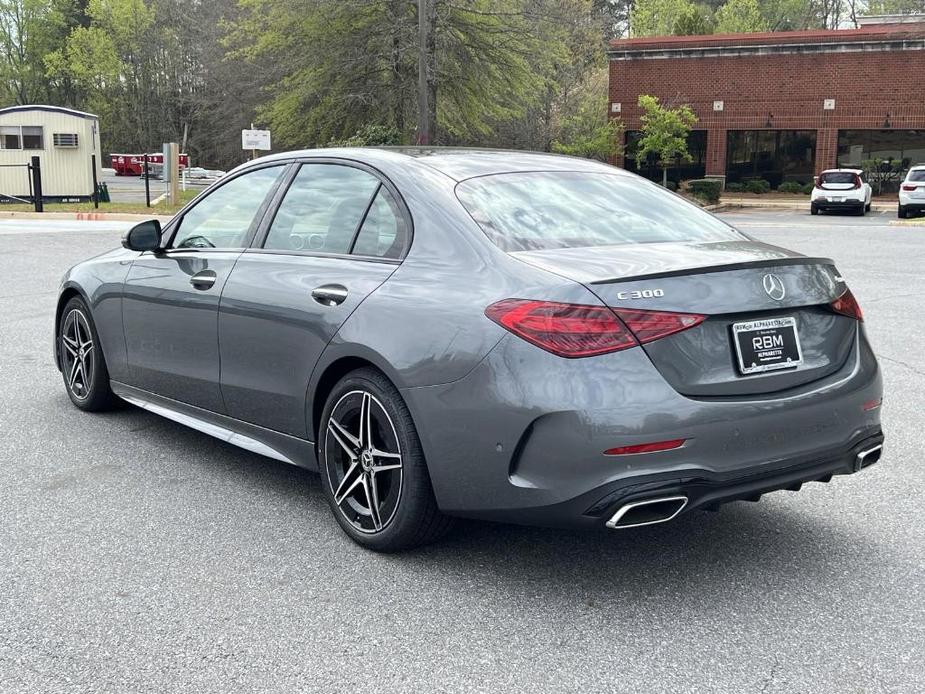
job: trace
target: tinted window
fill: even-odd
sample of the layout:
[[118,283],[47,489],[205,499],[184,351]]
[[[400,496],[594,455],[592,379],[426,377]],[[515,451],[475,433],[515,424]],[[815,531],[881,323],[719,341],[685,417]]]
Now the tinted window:
[[915,170],[910,172],[907,180],[915,182],[921,182],[925,181],[925,169],[921,170]]
[[256,170],[236,177],[208,194],[184,215],[173,243],[174,248],[243,248],[247,240],[248,233],[257,213],[265,199],[284,170],[284,164]]
[[457,188],[457,195],[474,219],[493,242],[506,251],[536,250],[638,243],[741,240],[741,235],[711,215],[656,185],[632,176],[617,174],[573,172],[539,172],[485,176],[464,181]]
[[353,250],[353,254],[387,258],[400,258],[408,242],[407,226],[396,201],[390,192],[384,187],[380,187],[361,229]]
[[854,185],[855,181],[855,174],[850,172],[832,172],[823,174],[820,177],[820,182],[824,184],[849,184]]
[[268,234],[264,248],[282,250],[312,250],[340,254],[348,254],[357,229],[379,184],[379,180],[367,172],[351,167],[329,164],[308,164],[302,166],[281,204]]
[[22,141],[24,149],[29,149],[40,150],[44,148],[43,137],[43,128],[39,126],[22,126]]

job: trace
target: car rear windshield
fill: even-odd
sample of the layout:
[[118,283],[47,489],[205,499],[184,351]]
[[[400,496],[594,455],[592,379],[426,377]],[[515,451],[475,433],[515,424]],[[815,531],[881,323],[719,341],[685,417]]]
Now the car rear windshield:
[[913,182],[920,182],[925,181],[925,169],[920,170],[914,170],[909,173],[907,180]]
[[831,172],[822,174],[820,178],[821,183],[826,184],[854,184],[856,175],[851,172]]
[[743,239],[739,233],[713,216],[661,187],[638,177],[624,174],[573,172],[532,172],[490,175],[467,180],[457,186],[457,196],[488,237],[500,248],[508,252],[659,242],[711,242]]

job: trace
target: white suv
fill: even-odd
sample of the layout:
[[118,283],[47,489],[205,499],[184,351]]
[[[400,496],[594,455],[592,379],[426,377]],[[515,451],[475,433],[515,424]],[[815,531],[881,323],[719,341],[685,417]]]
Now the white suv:
[[900,186],[899,195],[898,218],[905,218],[912,213],[925,211],[925,164],[913,166],[909,171],[904,181]]
[[872,188],[865,179],[864,172],[858,169],[833,169],[824,171],[817,177],[811,196],[811,214],[816,215],[819,211],[850,210],[862,215],[871,208]]

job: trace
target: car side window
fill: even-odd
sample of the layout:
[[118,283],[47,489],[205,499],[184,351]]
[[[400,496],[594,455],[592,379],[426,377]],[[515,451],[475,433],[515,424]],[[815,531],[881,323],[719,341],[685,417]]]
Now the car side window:
[[290,186],[277,212],[264,244],[264,249],[283,250],[310,250],[335,254],[348,254],[356,232],[380,183],[376,177],[357,168],[335,164],[303,164]]
[[285,169],[285,164],[255,170],[236,177],[208,194],[184,214],[173,240],[172,248],[211,248],[232,249],[243,248],[247,242],[248,233],[265,199]]
[[399,206],[391,192],[383,186],[379,190],[362,226],[353,250],[353,254],[360,255],[396,259],[402,256],[408,242],[408,228]]

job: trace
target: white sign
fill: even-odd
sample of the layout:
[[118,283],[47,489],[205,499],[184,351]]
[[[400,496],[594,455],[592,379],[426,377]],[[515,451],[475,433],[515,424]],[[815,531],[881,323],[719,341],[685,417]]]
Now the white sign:
[[266,130],[242,130],[242,150],[258,150],[267,151],[271,150],[271,138],[270,131]]
[[824,110],[835,110],[836,104],[835,99],[824,99],[823,106]]
[[724,101],[720,100],[715,100],[713,103],[713,110],[718,112],[724,110]]
[[611,105],[611,112],[614,113],[620,113],[622,108],[622,103],[620,102],[613,102]]

